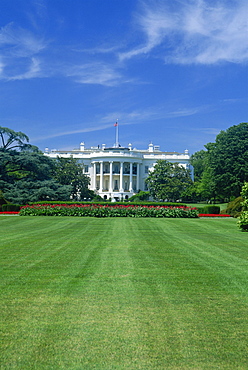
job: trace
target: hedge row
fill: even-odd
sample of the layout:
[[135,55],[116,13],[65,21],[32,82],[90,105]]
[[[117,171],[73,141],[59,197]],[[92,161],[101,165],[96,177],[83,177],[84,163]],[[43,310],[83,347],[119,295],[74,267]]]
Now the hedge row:
[[[183,203],[167,202],[155,202],[149,201],[129,202],[120,202],[100,201],[95,202],[89,201],[84,202],[80,201],[46,201],[46,204],[55,205],[61,204],[64,205],[64,204],[69,205],[91,205],[108,206],[115,207],[121,205],[125,206],[129,205],[138,206],[136,205],[145,206],[153,206],[182,207],[187,207],[187,205]],[[30,202],[29,205],[36,205],[41,204],[41,201],[37,202]]]
[[197,207],[197,210],[200,212],[198,213],[205,214],[220,214],[220,207],[218,206],[213,205],[209,205],[207,206],[201,207]]
[[22,207],[20,213],[21,216],[68,216],[91,217],[152,217],[183,218],[198,218],[198,210],[186,207],[144,206],[119,205],[114,207],[113,206],[99,205],[81,205],[75,204],[71,205],[65,204],[55,205],[48,204],[44,205],[35,205]]
[[21,206],[21,205],[6,203],[8,204],[2,204],[0,211],[5,212],[18,212],[20,210]]

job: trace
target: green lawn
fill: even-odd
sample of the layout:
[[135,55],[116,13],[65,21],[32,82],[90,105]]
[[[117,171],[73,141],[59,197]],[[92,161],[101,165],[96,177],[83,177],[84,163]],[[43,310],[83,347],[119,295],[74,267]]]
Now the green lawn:
[[248,235],[239,231],[235,219],[167,219],[38,217],[0,216],[1,241],[0,246],[0,299],[1,309],[0,332],[0,369],[97,369],[101,370],[128,369],[247,369],[248,297]]

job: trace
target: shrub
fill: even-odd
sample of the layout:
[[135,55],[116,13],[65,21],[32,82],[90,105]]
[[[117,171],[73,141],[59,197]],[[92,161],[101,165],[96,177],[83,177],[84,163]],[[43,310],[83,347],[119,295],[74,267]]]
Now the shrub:
[[245,211],[248,211],[248,182],[246,182],[242,188],[241,195],[243,198],[242,207],[244,208],[241,208]]
[[220,214],[220,207],[215,205],[209,205],[204,207],[202,207],[204,208],[200,210],[200,213],[209,214]]
[[233,201],[229,202],[226,209],[221,212],[222,213],[228,214],[233,217],[239,217],[242,210],[242,203],[244,200],[244,198],[240,196],[240,197],[235,198]]
[[21,216],[69,216],[92,217],[157,217],[180,218],[198,218],[198,213],[196,209],[187,207],[177,207],[157,206],[123,205],[118,205],[112,206],[95,204],[87,205],[74,204],[70,205],[66,204],[53,204],[55,205],[47,204],[40,204],[22,207],[20,213]]
[[248,211],[243,211],[240,216],[239,219],[238,223],[238,227],[243,231],[248,232]]
[[[78,201],[46,201],[45,205],[46,204],[55,205],[63,204],[64,205],[82,205],[82,206],[95,204],[93,205],[102,205],[111,207],[115,207],[120,205],[124,205],[127,206],[127,202],[123,201],[124,202],[119,202],[103,201],[101,198],[101,201],[97,200],[93,201],[84,201],[86,202]],[[136,205],[147,206],[159,206],[166,207],[187,207],[187,205],[183,203],[169,202],[160,202],[144,201],[140,201],[138,202],[128,202],[129,206],[133,205],[138,206]],[[40,201],[38,202],[30,202],[29,205],[33,205],[42,204]]]
[[131,196],[133,197],[130,197],[128,201],[131,202],[135,202],[144,201],[148,200],[150,195],[149,191],[139,191],[139,193],[136,193],[138,194]]
[[92,200],[92,202],[105,202],[105,201],[100,195],[94,194],[94,196]]
[[243,231],[244,231],[248,232],[248,182],[246,182],[242,188],[241,195],[244,198],[242,204],[241,202],[242,207],[242,211],[240,215],[238,223],[238,227]]
[[0,211],[2,211],[2,205],[6,204],[7,202],[3,196],[3,194],[1,190],[0,191]]
[[2,211],[5,212],[18,212],[20,210],[21,206],[22,205],[13,204],[9,203],[7,204],[3,204],[2,207]]

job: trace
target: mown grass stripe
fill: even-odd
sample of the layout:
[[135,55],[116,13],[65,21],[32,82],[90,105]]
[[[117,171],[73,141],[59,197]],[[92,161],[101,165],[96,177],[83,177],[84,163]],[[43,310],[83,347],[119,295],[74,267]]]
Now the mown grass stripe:
[[0,361],[3,368],[14,369],[151,369],[176,369],[247,368],[247,297],[248,293],[247,276],[247,237],[237,229],[235,220],[159,219],[115,219],[32,217],[4,218],[0,226],[2,238],[1,248],[0,293],[0,305],[3,319],[0,323],[1,335]]

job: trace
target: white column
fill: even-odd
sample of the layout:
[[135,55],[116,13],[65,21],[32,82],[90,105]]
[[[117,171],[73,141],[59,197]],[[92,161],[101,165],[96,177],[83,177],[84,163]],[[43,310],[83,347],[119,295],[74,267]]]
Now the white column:
[[139,184],[140,170],[140,165],[141,164],[137,163],[137,174],[136,178],[137,177],[136,184],[137,190],[136,188],[137,193],[139,189]]
[[96,188],[96,162],[93,162],[93,189],[95,192]]
[[110,173],[109,188],[109,192],[113,192],[113,161],[110,161]]
[[102,192],[103,190],[103,161],[100,161],[100,184],[99,191]]
[[119,191],[121,192],[125,191],[123,189],[123,162],[120,162],[120,187]]
[[133,170],[133,164],[134,163],[130,162],[130,175],[129,190],[131,192],[133,192],[133,182],[132,184],[133,178],[133,172],[132,174]]

